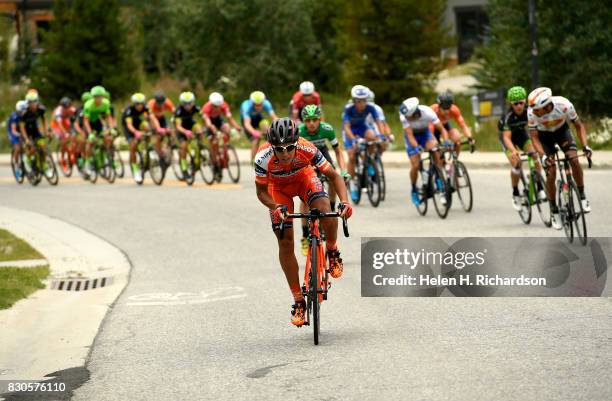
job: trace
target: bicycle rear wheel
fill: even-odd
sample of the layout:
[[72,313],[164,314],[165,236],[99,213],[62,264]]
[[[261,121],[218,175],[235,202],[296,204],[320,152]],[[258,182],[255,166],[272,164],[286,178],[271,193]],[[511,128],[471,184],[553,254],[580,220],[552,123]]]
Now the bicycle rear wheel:
[[240,179],[240,164],[237,153],[235,149],[232,145],[228,145],[226,162],[227,164],[228,173],[230,178],[234,183],[238,183]]
[[320,323],[320,306],[318,290],[319,290],[318,269],[319,269],[318,262],[318,253],[316,239],[312,238],[311,241],[310,251],[311,263],[311,267],[309,281],[309,301],[311,305],[314,340],[315,345],[319,345]]
[[535,189],[535,193],[536,207],[538,211],[540,217],[542,221],[546,227],[551,227],[552,223],[551,218],[550,203],[547,196],[544,200],[539,198],[540,191],[546,191],[545,181],[541,173],[537,171],[532,171],[531,176],[532,181]]
[[473,192],[469,175],[467,169],[463,163],[457,160],[454,167],[454,186],[457,192],[457,195],[464,210],[464,211],[469,212],[472,210],[473,204]]
[[105,179],[106,179],[108,183],[115,183],[114,182],[116,178],[116,172],[113,159],[113,151],[111,150],[106,150],[104,153],[104,163]]
[[586,245],[587,241],[587,228],[586,223],[585,214],[582,207],[581,200],[576,184],[574,182],[570,182],[570,191],[569,200],[571,204],[571,209],[573,212],[573,218],[572,218],[575,228],[576,234],[580,241],[581,245]]
[[[449,192],[447,186],[447,182],[444,178],[444,175],[441,169],[437,166],[432,166],[431,172],[432,173],[429,178],[429,185],[431,189],[434,206],[439,217],[443,219],[447,217],[449,209],[450,203],[448,199]],[[447,203],[443,203],[445,199]]]

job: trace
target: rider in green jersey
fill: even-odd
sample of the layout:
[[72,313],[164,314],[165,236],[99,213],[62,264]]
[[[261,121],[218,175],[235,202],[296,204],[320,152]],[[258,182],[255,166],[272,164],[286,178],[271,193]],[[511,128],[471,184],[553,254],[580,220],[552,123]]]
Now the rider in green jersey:
[[[303,122],[299,127],[299,135],[312,143],[316,146],[331,165],[335,167],[328,149],[327,143],[329,142],[334,150],[338,164],[343,176],[347,176],[346,169],[346,165],[343,153],[341,152],[335,132],[332,126],[328,123],[321,121],[321,110],[319,106],[314,104],[305,106],[302,110],[301,117]],[[302,253],[306,256],[308,249],[308,227],[303,219],[302,224],[303,237],[301,241]],[[335,210],[336,191],[333,185],[329,185],[329,196],[332,210]],[[302,201],[301,206],[302,213],[307,211],[306,206]]]
[[106,97],[106,90],[101,86],[95,86],[90,91],[92,98],[85,103],[83,110],[83,118],[85,131],[87,135],[86,158],[86,173],[90,174],[93,161],[93,145],[98,135],[103,135],[105,147],[109,150],[112,144],[112,136],[109,131],[111,124],[110,118],[111,110],[110,102]]

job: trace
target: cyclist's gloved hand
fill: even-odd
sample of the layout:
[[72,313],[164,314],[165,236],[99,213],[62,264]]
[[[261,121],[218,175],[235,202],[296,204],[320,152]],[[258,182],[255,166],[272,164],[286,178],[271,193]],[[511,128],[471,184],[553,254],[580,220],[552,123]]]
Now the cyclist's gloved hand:
[[192,131],[191,130],[187,130],[186,129],[185,134],[188,138],[193,138],[193,136],[194,136]]
[[159,127],[156,129],[157,133],[158,133],[162,135],[166,133],[166,129],[162,127]]
[[352,213],[352,207],[349,203],[345,202],[341,202],[338,206],[338,210],[340,214],[341,217],[347,218],[347,219],[351,217]]
[[476,141],[473,137],[469,137],[471,138],[468,138],[468,142],[470,145],[474,145],[476,142]]
[[419,145],[416,149],[419,154],[424,152],[424,148],[423,147]]
[[389,142],[394,142],[395,140],[395,138],[393,134],[390,134],[388,137]]
[[447,140],[444,141],[444,145],[446,148],[450,148],[452,147],[452,143],[451,141],[447,139]]
[[134,135],[138,141],[139,140],[140,140],[143,134],[141,131],[137,130],[134,131]]
[[114,128],[111,128],[110,130],[110,134],[113,136],[117,136],[118,135],[118,131]]
[[583,147],[583,150],[587,157],[587,158],[591,158],[593,152],[591,148],[588,145]]
[[553,162],[552,157],[546,156],[548,155],[545,155],[541,156],[541,162],[544,167],[548,167],[552,166]]
[[350,180],[352,178],[350,174],[346,171],[342,171],[340,175],[341,175],[342,178],[346,180]]
[[272,212],[273,223],[275,224],[279,224],[284,220],[288,210],[286,205],[278,205]]

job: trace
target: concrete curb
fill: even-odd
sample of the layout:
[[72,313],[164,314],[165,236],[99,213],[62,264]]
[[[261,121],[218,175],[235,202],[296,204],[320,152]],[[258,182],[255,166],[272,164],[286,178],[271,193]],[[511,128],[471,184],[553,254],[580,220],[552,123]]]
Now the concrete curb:
[[[0,312],[0,380],[42,380],[45,375],[68,368],[84,366],[91,347],[101,324],[109,309],[127,284],[130,270],[130,263],[122,251],[89,232],[60,220],[39,214],[0,206],[0,227],[5,228],[28,242],[46,257],[51,270],[46,289],[40,290],[29,297],[16,303],[12,308]],[[89,282],[87,290],[75,291],[76,282]],[[68,282],[75,284],[72,290],[66,290]],[[56,289],[62,281],[64,285],[62,290]],[[94,290],[91,285],[95,279],[97,284]],[[100,286],[103,278],[106,285]]]

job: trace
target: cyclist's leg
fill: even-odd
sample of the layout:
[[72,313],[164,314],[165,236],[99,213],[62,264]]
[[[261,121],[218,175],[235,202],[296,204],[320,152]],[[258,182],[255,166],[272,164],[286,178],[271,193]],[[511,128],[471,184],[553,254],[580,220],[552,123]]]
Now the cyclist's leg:
[[447,122],[448,126],[447,130],[449,134],[449,138],[454,144],[454,149],[458,156],[460,154],[461,148],[460,141],[461,143],[461,135],[459,131],[455,127],[451,126],[449,122]]
[[[272,229],[277,237],[279,248],[279,260],[287,281],[289,287],[295,302],[303,300],[299,277],[299,269],[297,260],[294,251],[293,224],[292,219],[287,219],[284,224],[284,234],[282,240],[280,237],[280,224],[275,224],[272,218],[272,212],[270,212],[270,216],[272,223]],[[277,204],[285,205],[289,213],[293,213],[293,194],[295,191],[291,187],[294,185],[289,185],[281,187],[269,186],[269,193]]]
[[344,148],[347,153],[348,163],[347,169],[349,174],[354,177],[355,175],[355,148],[356,148],[354,139],[352,140],[347,137],[345,132],[343,129],[343,136]]
[[[418,173],[420,161],[420,154],[417,147],[413,147],[410,143],[406,134],[404,134],[405,142],[405,147],[411,166],[409,174],[412,188],[412,192],[416,192],[416,182],[418,177]],[[421,147],[417,136],[415,136],[417,142]]]
[[[555,195],[556,195],[556,165],[552,162],[548,167],[546,171],[546,188],[549,201],[551,205],[551,210],[554,214],[557,211],[557,207]],[[555,148],[555,144],[556,142],[552,136],[552,132],[544,132],[540,131],[538,135],[546,156],[551,157],[556,153]]]
[[180,169],[184,175],[188,173],[188,163],[186,158],[188,147],[188,139],[182,132],[176,131],[176,138],[179,144],[179,161]]
[[[511,184],[513,192],[513,196],[519,196],[518,188],[518,184],[520,176],[520,157],[518,158],[514,157],[512,152],[506,147],[500,133],[500,141],[502,149],[511,167]],[[513,137],[512,139],[513,145],[519,149],[521,149],[520,144]]]

